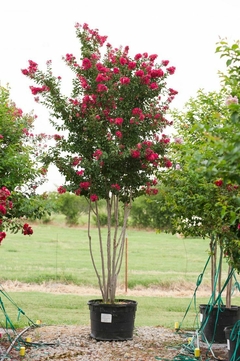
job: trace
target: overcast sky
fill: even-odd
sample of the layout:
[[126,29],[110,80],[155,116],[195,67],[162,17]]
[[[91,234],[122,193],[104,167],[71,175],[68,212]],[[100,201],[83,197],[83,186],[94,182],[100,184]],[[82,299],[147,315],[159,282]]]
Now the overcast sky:
[[171,78],[171,86],[180,93],[171,105],[180,108],[200,88],[207,90],[217,90],[219,86],[218,70],[224,68],[224,62],[215,51],[217,41],[221,38],[226,38],[231,41],[240,39],[240,0],[123,0],[119,1],[109,0],[57,0],[43,0],[36,2],[29,0],[2,0],[0,10],[0,52],[0,82],[3,87],[8,83],[11,88],[11,97],[24,112],[34,111],[38,116],[35,127],[36,131],[48,131],[48,112],[40,105],[35,103],[29,89],[31,84],[30,80],[22,75],[21,70],[27,67],[29,59],[34,60],[44,69],[47,60],[52,60],[54,73],[61,75],[66,82],[69,77],[68,70],[60,58],[67,53],[72,53],[78,57],[79,53],[78,41],[75,36],[74,23],[88,23],[91,28],[98,28],[101,35],[107,35],[110,43],[115,47],[129,45],[131,55],[144,52],[158,54],[159,61],[166,59],[170,60],[170,64],[176,67],[176,72]]

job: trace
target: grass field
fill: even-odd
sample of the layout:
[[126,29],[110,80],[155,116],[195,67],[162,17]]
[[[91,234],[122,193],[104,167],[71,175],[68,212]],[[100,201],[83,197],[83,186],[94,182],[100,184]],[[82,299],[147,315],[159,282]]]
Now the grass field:
[[[87,231],[84,227],[66,228],[63,222],[52,224],[34,224],[34,233],[31,237],[20,235],[8,234],[1,247],[0,284],[10,280],[28,283],[58,282],[68,284],[97,287],[96,277],[91,264],[88,247]],[[130,229],[127,234],[128,248],[128,263],[127,270],[128,288],[141,287],[152,287],[170,290],[177,285],[178,289],[182,287],[194,291],[198,277],[202,272],[208,258],[208,240],[196,239],[183,239],[176,236],[164,234],[158,234],[152,231]],[[92,296],[65,294],[53,294],[41,292],[10,292],[6,295],[3,288],[1,300],[16,324],[23,325],[26,320],[23,316],[17,321],[18,307],[22,308],[31,320],[41,319],[48,324],[89,324],[89,316],[87,302]],[[175,321],[181,322],[191,298],[157,297],[133,297],[138,303],[138,308],[136,322],[137,327],[143,325],[172,327]],[[184,322],[184,326],[188,328],[193,327],[196,311],[192,305]],[[207,266],[200,288],[210,285],[210,265]],[[119,285],[124,286],[126,269],[124,263],[119,279]],[[198,304],[208,302],[207,298],[199,298]],[[238,296],[234,300],[234,304],[238,304],[240,300]],[[92,235],[97,237],[97,232],[93,229]],[[4,324],[4,314],[0,319]],[[224,275],[228,266],[224,266]],[[92,298],[96,297],[93,293]]]
[[[34,225],[34,233],[31,237],[18,234],[8,234],[1,247],[0,280],[18,280],[24,282],[40,282],[51,280],[82,285],[98,286],[90,258],[88,245],[87,228],[66,228],[64,224],[46,225],[40,224]],[[148,287],[152,285],[167,287],[174,283],[196,282],[198,276],[202,271],[208,258],[208,240],[196,239],[179,239],[176,235],[158,234],[153,231],[137,230],[130,229],[127,234],[128,246],[128,287],[132,288],[137,285]],[[119,283],[123,283],[125,274],[125,260],[119,279]],[[203,282],[209,284],[210,270],[208,266]],[[97,239],[97,232],[94,228],[91,235]],[[99,242],[95,241],[95,251]]]

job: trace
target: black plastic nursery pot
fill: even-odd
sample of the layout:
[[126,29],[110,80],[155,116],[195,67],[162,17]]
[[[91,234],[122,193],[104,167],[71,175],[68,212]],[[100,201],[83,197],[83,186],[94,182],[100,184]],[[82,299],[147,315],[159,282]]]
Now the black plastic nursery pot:
[[228,360],[231,361],[235,361],[239,359],[240,357],[240,335],[238,334],[232,334],[232,331],[234,327],[234,324],[233,326],[229,326],[225,327],[224,331],[225,333],[225,337],[227,342],[228,354]]
[[88,301],[89,311],[90,309],[91,332],[91,337],[97,340],[108,341],[116,341],[131,340],[133,337],[134,323],[135,319],[135,315],[137,308],[137,302],[132,300],[120,299],[116,300],[114,304],[109,304],[103,303],[101,299],[97,299]]
[[203,341],[205,341],[204,338],[205,337],[209,343],[226,343],[226,339],[224,330],[227,326],[235,324],[240,318],[240,307],[236,306],[231,306],[231,308],[226,308],[224,305],[220,307],[213,307],[213,309],[210,305],[200,304],[200,317],[202,333],[204,334],[204,337],[202,336]]

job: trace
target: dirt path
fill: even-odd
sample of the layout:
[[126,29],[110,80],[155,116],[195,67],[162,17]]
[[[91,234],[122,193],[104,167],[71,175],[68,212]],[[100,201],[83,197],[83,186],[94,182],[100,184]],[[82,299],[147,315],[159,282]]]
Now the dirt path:
[[[87,295],[91,295],[96,296],[100,295],[99,290],[95,288],[79,286],[71,284],[65,284],[50,282],[46,282],[39,285],[37,284],[32,284],[24,283],[16,281],[7,281],[0,284],[5,291],[10,292],[43,292],[57,294],[66,294]],[[195,289],[195,284],[190,284],[185,283],[181,284],[176,284],[173,288],[149,287],[151,288],[137,287],[133,289],[128,289],[127,292],[122,287],[117,290],[117,295],[131,296],[143,296],[174,297],[192,297]],[[203,285],[198,291],[198,297],[209,297],[211,291],[209,287]]]

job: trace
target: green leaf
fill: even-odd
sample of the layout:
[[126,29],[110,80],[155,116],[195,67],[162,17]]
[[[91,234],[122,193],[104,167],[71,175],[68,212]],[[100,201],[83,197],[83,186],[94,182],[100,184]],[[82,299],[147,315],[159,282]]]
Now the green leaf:
[[233,112],[231,115],[231,121],[234,123],[239,123],[240,118],[239,120],[239,114],[237,112]]

